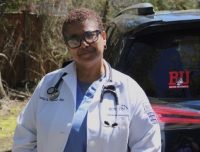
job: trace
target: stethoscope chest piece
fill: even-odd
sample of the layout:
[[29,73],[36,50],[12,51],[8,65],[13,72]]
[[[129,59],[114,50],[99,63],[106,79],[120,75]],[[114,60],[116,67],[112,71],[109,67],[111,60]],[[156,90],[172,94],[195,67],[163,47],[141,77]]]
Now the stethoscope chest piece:
[[60,93],[59,88],[58,90],[60,83],[61,85],[62,79],[65,75],[68,75],[66,74],[68,73],[64,72],[59,79],[57,83],[56,83],[54,87],[51,87],[47,89],[47,93],[49,97],[49,100],[52,101],[56,101],[56,100],[58,97]]
[[55,101],[55,99],[57,99],[59,95],[59,90],[58,89],[54,87],[50,87],[47,91],[47,93],[49,96],[49,100],[51,101]]

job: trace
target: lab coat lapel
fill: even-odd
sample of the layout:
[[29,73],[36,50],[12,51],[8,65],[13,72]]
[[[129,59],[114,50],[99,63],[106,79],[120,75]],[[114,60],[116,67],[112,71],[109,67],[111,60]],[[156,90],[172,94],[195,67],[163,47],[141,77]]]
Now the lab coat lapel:
[[76,67],[74,62],[71,63],[67,66],[65,67],[64,71],[67,72],[67,75],[63,77],[64,83],[66,83],[66,84],[69,88],[73,96],[73,100],[75,103],[76,99],[76,92],[77,80]]

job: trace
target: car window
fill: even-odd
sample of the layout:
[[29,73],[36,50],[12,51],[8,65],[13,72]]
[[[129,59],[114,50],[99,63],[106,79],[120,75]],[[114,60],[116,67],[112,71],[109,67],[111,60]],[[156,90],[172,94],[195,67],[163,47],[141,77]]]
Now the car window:
[[107,45],[108,47],[106,51],[105,49],[104,55],[109,63],[113,65],[116,65],[116,60],[118,63],[121,53],[121,51],[123,47],[124,43],[123,36],[121,32],[119,32],[118,27],[117,29],[113,23],[107,30],[106,32],[107,32],[108,37],[107,41]]
[[144,36],[140,38],[136,38],[132,39],[130,35],[131,46],[129,41],[129,47],[125,45],[119,61],[116,68],[132,77],[140,84],[147,94],[149,96],[161,98],[181,98],[185,100],[185,98],[191,99],[194,98],[200,98],[200,37],[197,33],[199,32],[185,31],[174,31],[170,32],[166,32],[158,33]]

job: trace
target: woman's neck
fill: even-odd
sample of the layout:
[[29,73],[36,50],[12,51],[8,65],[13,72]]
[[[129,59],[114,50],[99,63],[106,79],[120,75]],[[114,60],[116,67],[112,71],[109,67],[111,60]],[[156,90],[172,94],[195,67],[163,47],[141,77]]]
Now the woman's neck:
[[105,75],[105,67],[103,62],[99,62],[101,63],[90,65],[92,66],[77,65],[76,69],[77,71],[77,76],[79,80],[79,81],[91,83],[95,81],[100,78],[104,73]]

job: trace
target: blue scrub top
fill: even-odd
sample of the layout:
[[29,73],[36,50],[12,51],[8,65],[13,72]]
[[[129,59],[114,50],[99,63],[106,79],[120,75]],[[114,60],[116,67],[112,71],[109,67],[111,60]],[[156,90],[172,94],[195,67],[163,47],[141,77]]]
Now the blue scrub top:
[[[72,126],[67,143],[65,147],[64,152],[86,152],[87,140],[87,115],[86,115],[82,123],[81,125],[80,123],[80,129],[78,130],[73,127],[75,126]],[[83,100],[84,95],[87,90],[91,84],[89,83],[82,82],[78,80],[77,81],[77,89],[76,106],[76,111]]]

